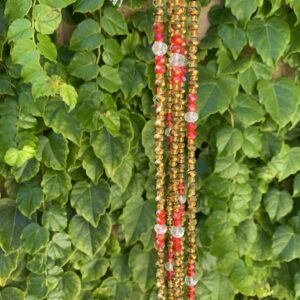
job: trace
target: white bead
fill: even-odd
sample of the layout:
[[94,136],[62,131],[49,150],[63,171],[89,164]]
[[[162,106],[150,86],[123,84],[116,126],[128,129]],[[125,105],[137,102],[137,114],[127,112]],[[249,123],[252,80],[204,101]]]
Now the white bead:
[[167,226],[165,225],[156,224],[154,227],[155,232],[158,234],[165,234],[167,230]]
[[166,44],[160,41],[155,41],[152,47],[152,52],[153,50],[154,55],[160,56],[166,54],[168,48]]
[[184,195],[180,195],[179,198],[180,203],[183,204],[186,202],[186,196]]
[[171,128],[166,128],[165,130],[165,134],[166,136],[170,136],[171,132]]
[[157,99],[156,95],[155,97],[154,95],[152,99],[154,104],[156,103],[158,99]]
[[169,59],[170,64],[174,67],[177,66],[184,66],[186,64],[186,60],[185,56],[178,53],[175,53],[171,54],[171,55]]
[[183,227],[173,226],[171,228],[171,232],[172,236],[176,238],[180,238],[183,237],[184,233],[184,229]]
[[197,121],[198,119],[198,113],[196,112],[186,112],[184,117],[186,122],[193,122],[193,123]]
[[171,262],[167,262],[166,264],[165,262],[165,269],[168,271],[173,271],[173,264]]
[[185,282],[187,286],[195,286],[197,284],[198,280],[196,278],[187,276],[185,278]]

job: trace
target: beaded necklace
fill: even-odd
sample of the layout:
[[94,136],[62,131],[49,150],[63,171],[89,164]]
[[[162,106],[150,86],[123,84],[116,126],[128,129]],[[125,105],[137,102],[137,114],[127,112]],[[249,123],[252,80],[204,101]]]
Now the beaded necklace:
[[[198,22],[199,14],[198,1],[190,0],[187,12],[185,0],[167,0],[169,46],[164,42],[165,27],[164,23],[165,9],[164,0],[154,0],[155,18],[153,27],[154,33],[154,42],[152,49],[155,56],[155,94],[156,104],[155,137],[156,193],[156,201],[157,205],[155,231],[155,245],[157,252],[157,269],[156,273],[157,299],[184,299],[184,282],[187,286],[187,299],[195,299],[195,287],[197,282],[195,274],[196,252],[196,229],[195,154],[196,122],[198,118],[196,102],[197,98],[198,78],[197,60],[198,32]],[[165,140],[164,136],[167,136],[168,158],[166,162],[166,153],[164,145]],[[185,84],[187,72],[189,76],[188,84]],[[183,243],[185,234],[187,238],[187,243]],[[184,271],[185,255],[186,254],[186,269]],[[187,216],[187,225],[185,229],[185,216]],[[188,36],[186,40],[186,28],[188,28]],[[186,113],[184,107],[186,101]],[[184,245],[188,245],[186,251]]]

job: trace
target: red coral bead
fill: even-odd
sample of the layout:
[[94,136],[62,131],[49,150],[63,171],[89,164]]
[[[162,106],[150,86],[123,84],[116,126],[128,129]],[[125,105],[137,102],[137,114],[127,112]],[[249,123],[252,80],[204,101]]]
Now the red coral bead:
[[172,76],[170,81],[171,81],[172,84],[179,84],[181,81],[181,77],[179,76]]
[[164,246],[164,241],[156,240],[155,243],[157,249],[162,249]]
[[183,76],[184,75],[184,71],[179,67],[176,67],[172,68],[172,75],[177,76]]
[[186,51],[184,47],[181,45],[172,45],[171,44],[170,49],[173,53],[178,53],[184,55],[185,55]]
[[168,120],[172,120],[172,114],[170,113],[166,113],[165,115],[165,119]]
[[156,234],[156,240],[159,241],[164,241],[165,239],[165,234]]
[[182,182],[181,181],[178,185],[178,189],[180,190],[184,190],[184,183]]
[[168,271],[167,274],[167,279],[168,281],[172,280],[173,275],[173,271]]
[[189,139],[194,139],[192,140],[196,139],[196,133],[194,132],[188,132],[187,135],[188,140]]
[[182,45],[184,44],[184,40],[180,35],[176,34],[175,34],[171,36],[170,40],[172,44],[177,45]]
[[166,71],[166,67],[164,65],[160,66],[161,65],[156,65],[155,68],[155,73],[158,74],[162,74]]
[[182,248],[181,244],[173,244],[173,251],[175,252],[179,252],[183,249]]
[[154,40],[157,41],[163,41],[164,39],[165,38],[163,33],[156,33],[154,36]]
[[153,27],[153,31],[156,33],[163,33],[164,31],[164,24],[162,23],[156,22],[158,23],[154,23]]
[[168,251],[167,255],[168,259],[172,259],[173,257],[173,252],[172,251]]
[[193,300],[195,299],[195,291],[188,291],[187,295],[188,297],[188,299]]
[[159,56],[155,56],[155,64],[158,65],[164,65],[165,63],[165,57],[161,55]]
[[172,122],[168,120],[167,120],[165,124],[166,124],[166,127],[170,128],[172,126]]
[[166,211],[164,210],[157,210],[156,212],[156,216],[159,218],[164,218],[166,214]]
[[191,93],[187,95],[187,98],[188,102],[193,103],[195,103],[197,100],[197,96],[198,95]]
[[191,122],[187,122],[186,125],[186,127],[188,131],[195,130],[197,126],[196,123]]
[[197,110],[197,105],[194,103],[189,103],[187,106],[187,110],[191,112],[193,112]]
[[165,219],[157,218],[156,219],[156,224],[163,225],[165,224]]

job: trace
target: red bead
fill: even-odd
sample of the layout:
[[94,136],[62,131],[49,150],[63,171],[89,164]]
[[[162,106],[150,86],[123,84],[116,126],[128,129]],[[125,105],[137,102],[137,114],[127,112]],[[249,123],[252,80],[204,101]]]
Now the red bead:
[[156,33],[154,36],[154,40],[157,41],[163,41],[164,39],[164,34],[162,33]]
[[185,205],[183,204],[181,204],[180,209],[181,209],[181,213],[184,214],[185,212]]
[[156,240],[159,241],[164,241],[165,239],[165,234],[156,234]]
[[188,264],[187,267],[187,275],[190,277],[194,277],[195,275],[195,265],[191,264]]
[[170,280],[172,279],[173,275],[173,271],[168,271],[167,274],[167,280],[171,281]]
[[197,110],[197,105],[194,103],[189,103],[187,106],[187,110],[191,112],[193,112]]
[[165,63],[165,57],[163,56],[155,56],[155,64],[158,65],[164,65]]
[[174,139],[173,140],[173,136],[168,136],[167,139],[168,142],[171,143],[172,143]]
[[158,74],[162,74],[166,71],[166,67],[164,65],[160,66],[161,65],[156,65],[155,68],[155,73]]
[[175,34],[171,36],[170,40],[172,44],[177,45],[182,45],[184,44],[184,40],[180,35],[176,34]]
[[156,224],[163,225],[165,224],[165,219],[157,218],[156,219]]
[[173,257],[173,252],[172,251],[168,251],[167,255],[168,259],[172,259]]
[[195,291],[188,291],[187,295],[188,297],[188,299],[193,300],[195,299]]
[[173,251],[175,252],[179,252],[183,249],[182,248],[181,244],[173,244]]
[[170,128],[172,126],[172,122],[168,120],[167,120],[165,124],[167,125],[165,126]]
[[162,249],[164,246],[164,241],[156,240],[155,243],[157,249]]
[[175,67],[173,68],[172,69],[172,76],[183,76],[184,74],[183,70],[179,67]]
[[187,135],[188,140],[189,139],[194,139],[192,140],[196,139],[196,133],[194,132],[188,132]]
[[185,55],[185,51],[186,52],[184,47],[180,45],[174,45],[176,44],[170,46],[170,50],[174,53],[178,53],[184,55]]
[[197,95],[192,93],[187,95],[187,100],[192,103],[195,103],[197,100]]
[[184,183],[182,182],[181,181],[178,185],[178,189],[180,190],[184,190]]
[[182,83],[181,78],[180,76],[172,76],[170,81],[171,81],[172,84],[179,84],[181,81]]
[[170,113],[166,113],[165,115],[165,119],[168,120],[172,120],[172,114]]
[[157,210],[156,212],[156,216],[159,218],[164,218],[166,214],[165,210]]
[[188,131],[195,130],[197,126],[196,123],[191,122],[187,122],[189,123],[186,123],[186,127]]
[[156,33],[163,33],[164,31],[164,24],[162,23],[156,22],[158,23],[154,23],[153,27],[153,31]]

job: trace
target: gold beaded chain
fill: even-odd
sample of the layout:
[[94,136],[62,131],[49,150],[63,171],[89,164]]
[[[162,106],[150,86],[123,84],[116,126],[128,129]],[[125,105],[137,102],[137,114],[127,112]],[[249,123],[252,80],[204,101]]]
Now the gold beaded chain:
[[[195,286],[197,281],[195,276],[196,250],[196,204],[195,181],[196,176],[195,167],[195,154],[196,122],[198,118],[196,102],[198,84],[197,55],[198,37],[197,39],[199,10],[197,1],[189,0],[189,21],[188,32],[189,38],[187,42],[185,36],[187,26],[186,21],[186,0],[167,0],[168,18],[168,31],[170,43],[169,47],[164,42],[165,27],[163,22],[164,12],[164,0],[154,0],[155,14],[154,27],[154,43],[152,48],[155,56],[155,87],[156,109],[155,134],[156,195],[157,206],[155,227],[156,237],[155,244],[157,251],[156,273],[157,291],[157,299],[179,300],[184,298],[184,281],[187,286],[187,299],[195,299]],[[187,248],[187,266],[185,279],[184,262],[185,258],[184,241],[185,203],[187,199],[188,204]],[[168,156],[167,175],[165,169],[164,133],[167,137],[167,143],[169,151]],[[185,98],[186,60],[188,69],[189,79],[186,98],[187,99],[186,114],[184,110]],[[187,191],[185,187],[185,159],[187,151]],[[165,187],[166,175],[168,176],[167,194],[165,192]],[[167,90],[166,88],[166,80],[167,76]]]

